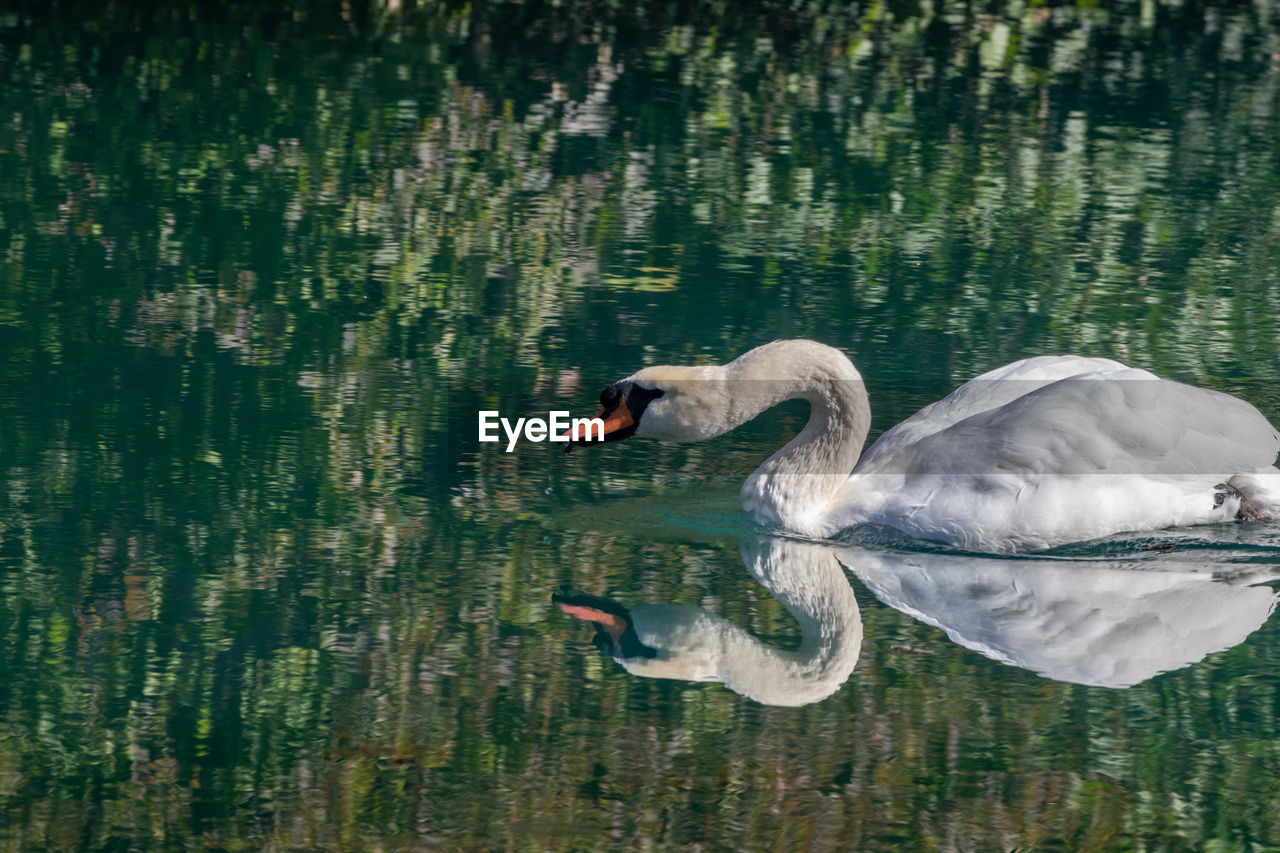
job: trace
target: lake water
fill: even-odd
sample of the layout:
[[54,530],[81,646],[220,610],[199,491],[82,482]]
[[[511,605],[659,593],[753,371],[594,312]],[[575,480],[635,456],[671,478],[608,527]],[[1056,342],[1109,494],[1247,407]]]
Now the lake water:
[[[835,545],[791,541],[754,528],[738,513],[737,484],[804,421],[804,404],[787,404],[722,439],[685,447],[635,440],[565,455],[553,444],[479,444],[476,412],[593,414],[599,389],[649,363],[720,363],[775,337],[810,337],[844,349],[867,378],[876,434],[974,374],[1022,356],[1065,352],[1108,357],[1247,398],[1280,423],[1280,9],[1274,0],[1239,3],[723,3],[564,3],[88,4],[0,13],[0,846],[7,850],[895,850],[1259,850],[1280,848],[1280,625],[1269,617],[1280,567],[1280,532],[1240,524],[1088,543],[1032,559],[987,559],[865,530]],[[623,661],[596,651],[610,640],[554,603],[618,601],[633,620]]]

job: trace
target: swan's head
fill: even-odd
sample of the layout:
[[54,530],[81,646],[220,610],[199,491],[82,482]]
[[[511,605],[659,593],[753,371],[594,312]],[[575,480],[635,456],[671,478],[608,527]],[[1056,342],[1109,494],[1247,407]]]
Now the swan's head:
[[[723,367],[690,367],[656,366],[647,368],[604,389],[600,398],[602,409],[596,417],[604,423],[603,442],[616,441],[635,435],[671,442],[696,441],[720,435],[743,421],[734,419],[741,407],[735,403],[730,383],[725,380]],[[566,452],[577,446],[600,443],[597,432],[586,425],[577,425],[565,435],[570,439]]]
[[[651,437],[668,442],[691,442],[718,436],[752,419],[763,410],[785,400],[801,397],[828,407],[835,398],[843,399],[845,408],[866,417],[866,402],[860,375],[841,351],[809,340],[782,340],[756,347],[724,366],[650,366],[606,388],[601,397],[602,410],[596,417],[603,422],[603,441],[619,440],[634,435]],[[570,440],[565,452],[577,446],[600,442],[598,424],[593,431],[580,423],[561,437]]]

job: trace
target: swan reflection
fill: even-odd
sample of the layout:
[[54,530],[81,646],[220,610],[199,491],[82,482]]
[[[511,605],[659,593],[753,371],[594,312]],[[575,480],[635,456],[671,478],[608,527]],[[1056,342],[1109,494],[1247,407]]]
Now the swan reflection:
[[1276,593],[1266,586],[1248,585],[1275,578],[1276,571],[1235,573],[1229,581],[1206,567],[1189,567],[1166,561],[1151,565],[1035,559],[1001,559],[930,553],[884,553],[861,551],[843,553],[840,558],[880,601],[923,622],[941,628],[952,641],[992,659],[1059,681],[1115,688],[1129,687],[1164,672],[1191,665],[1209,654],[1236,646],[1265,622],[1276,604]]
[[762,539],[744,541],[740,550],[747,569],[798,621],[803,638],[796,649],[783,649],[769,645],[725,619],[694,605],[644,604],[627,605],[577,592],[560,593],[552,599],[565,613],[596,625],[596,645],[634,675],[695,681],[717,681],[736,692],[763,704],[796,706],[816,702],[834,693],[848,678],[857,661],[862,638],[862,622],[852,588],[831,548],[791,540]]
[[629,604],[569,590],[552,598],[562,612],[595,625],[597,646],[635,676],[720,682],[735,692],[764,704],[798,706],[826,699],[846,681],[857,662],[863,633],[861,616],[845,569],[855,575],[879,601],[920,621],[942,629],[952,641],[992,659],[1057,681],[1114,688],[1129,687],[1164,672],[1189,666],[1212,653],[1236,646],[1265,622],[1275,607],[1278,593],[1260,584],[1280,575],[1271,569],[1214,572],[1211,567],[1159,558],[1146,562],[982,558],[957,554],[869,551],[781,539],[744,541],[740,550],[747,569],[798,621],[803,639],[795,649],[776,648],[702,607],[670,604]]

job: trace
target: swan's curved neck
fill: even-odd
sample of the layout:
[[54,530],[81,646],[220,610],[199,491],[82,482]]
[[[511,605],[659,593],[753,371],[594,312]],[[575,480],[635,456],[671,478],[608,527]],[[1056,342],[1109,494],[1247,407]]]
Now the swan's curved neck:
[[740,383],[733,396],[752,410],[744,421],[783,401],[800,398],[810,402],[810,417],[804,429],[764,463],[744,483],[741,494],[744,509],[756,522],[819,538],[831,534],[837,525],[829,519],[829,507],[855,466],[870,428],[869,402],[860,374],[840,351],[807,341],[779,341],[750,351],[724,368],[727,380]]

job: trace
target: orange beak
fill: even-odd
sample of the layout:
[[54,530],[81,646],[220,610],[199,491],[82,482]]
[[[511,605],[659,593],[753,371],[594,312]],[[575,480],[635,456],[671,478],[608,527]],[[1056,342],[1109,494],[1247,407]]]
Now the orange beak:
[[[635,421],[626,404],[625,399],[621,399],[615,406],[604,409],[594,417],[604,422],[603,439],[607,441],[610,434],[623,430],[634,425]],[[558,436],[558,440],[565,440],[571,442],[566,452],[573,447],[575,443],[588,443],[600,440],[599,433],[588,424],[578,423],[574,427]]]

